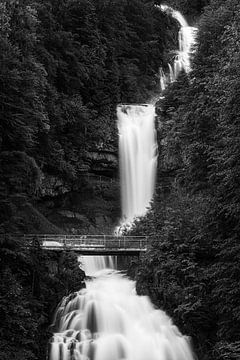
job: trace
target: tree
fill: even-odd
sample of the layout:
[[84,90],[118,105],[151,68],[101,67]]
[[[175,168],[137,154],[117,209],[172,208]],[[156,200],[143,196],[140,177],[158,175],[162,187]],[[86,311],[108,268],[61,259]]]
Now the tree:
[[[239,73],[237,66],[239,59],[239,19],[240,9],[237,0],[212,1],[205,11],[199,22],[198,44],[196,54],[193,60],[193,69],[188,78],[182,75],[179,80],[168,88],[159,110],[160,134],[160,155],[163,168],[160,169],[163,175],[171,172],[172,176],[168,185],[168,191],[164,194],[160,180],[152,211],[149,215],[151,233],[154,239],[152,246],[140,265],[137,285],[140,292],[150,294],[156,303],[166,309],[184,332],[193,336],[194,346],[199,357],[206,359],[236,359],[239,355],[239,317],[240,311],[238,302],[240,291],[238,280],[239,276],[239,183],[238,179],[239,167],[239,122],[238,115],[239,93]],[[148,227],[144,222],[140,222],[134,231]]]

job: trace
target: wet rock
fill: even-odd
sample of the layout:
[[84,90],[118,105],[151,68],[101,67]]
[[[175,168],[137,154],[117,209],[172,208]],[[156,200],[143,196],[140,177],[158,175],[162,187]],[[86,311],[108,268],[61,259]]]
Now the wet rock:
[[116,175],[118,171],[118,158],[117,153],[111,151],[107,151],[104,150],[100,151],[92,151],[88,152],[86,156],[86,160],[90,163],[90,172],[107,176],[112,177],[116,176]]

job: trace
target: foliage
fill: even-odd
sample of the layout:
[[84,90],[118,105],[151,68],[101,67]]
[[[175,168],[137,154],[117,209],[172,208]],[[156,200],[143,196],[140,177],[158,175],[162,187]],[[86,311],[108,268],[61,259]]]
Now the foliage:
[[15,1],[1,1],[1,25],[0,33],[1,65],[0,76],[2,85],[0,90],[1,108],[1,151],[23,151],[35,158],[38,165],[43,171],[60,176],[71,182],[77,177],[86,152],[89,148],[101,146],[108,148],[116,147],[115,109],[118,102],[128,102],[145,101],[159,89],[157,75],[159,66],[165,62],[164,48],[174,46],[174,42],[171,38],[172,29],[165,32],[164,25],[168,25],[170,20],[150,3],[140,0],[107,2],[103,0],[93,1],[37,1],[27,0],[23,2]]
[[1,346],[0,354],[2,359],[17,358],[21,360],[27,360],[44,359],[46,354],[46,345],[48,337],[47,329],[54,309],[62,297],[66,295],[71,291],[75,291],[81,288],[84,274],[79,269],[76,255],[72,253],[68,254],[62,254],[60,259],[55,255],[42,250],[36,240],[29,249],[24,239],[2,234],[0,238],[0,274],[2,279],[0,289],[0,311],[1,323],[0,330],[1,338],[0,342]]
[[[0,354],[2,359],[12,358],[31,360],[44,358],[44,348],[46,341],[46,329],[53,306],[65,293],[81,285],[79,281],[82,277],[78,270],[75,254],[63,254],[59,260],[42,251],[38,244],[30,249],[13,236],[5,234],[27,231],[23,217],[36,218],[34,231],[39,232],[44,227],[52,232],[57,230],[45,222],[31,204],[37,193],[42,173],[56,175],[71,187],[78,179],[88,151],[92,149],[116,149],[115,108],[119,102],[145,102],[159,91],[158,71],[160,66],[166,68],[177,40],[177,23],[152,5],[163,1],[131,0],[106,1],[102,0],[24,0],[1,0],[0,5],[0,180],[0,242],[0,274],[3,281],[0,286],[1,343]],[[170,314],[183,332],[192,336],[195,350],[202,360],[231,360],[239,358],[240,297],[239,276],[240,233],[239,150],[239,119],[238,114],[240,75],[239,69],[240,7],[238,0],[193,1],[183,0],[179,1],[171,0],[168,4],[181,10],[194,21],[199,20],[198,44],[192,64],[193,69],[189,76],[183,75],[165,91],[165,98],[158,103],[158,132],[160,159],[158,173],[160,178],[152,208],[146,218],[135,224],[133,233],[151,235],[153,240],[148,253],[141,260],[137,277],[138,293],[150,295],[154,302]]]
[[[84,191],[83,181],[79,181],[82,169],[87,161],[87,151],[102,149],[116,150],[117,136],[115,121],[116,105],[120,102],[148,101],[159,89],[158,68],[167,65],[168,54],[164,49],[174,47],[174,22],[154,7],[152,2],[141,0],[128,1],[82,0],[23,0],[0,0],[0,194],[0,275],[3,281],[0,287],[1,334],[0,359],[14,358],[29,360],[45,358],[46,331],[54,305],[67,292],[80,287],[83,274],[79,270],[75,254],[63,254],[59,260],[50,254],[43,253],[38,245],[31,249],[23,242],[17,241],[15,234],[30,232],[60,232],[35,207],[44,176],[54,176],[69,189],[79,190]],[[101,207],[95,207],[94,213],[108,205],[99,195]],[[112,216],[112,211],[107,209]]]
[[160,179],[152,209],[147,218],[135,226],[134,233],[145,231],[153,236],[153,243],[146,256],[142,258],[137,279],[138,292],[149,294],[156,304],[169,312],[184,333],[192,336],[195,351],[200,359],[237,359],[239,355],[239,340],[240,318],[239,297],[240,293],[239,278],[239,253],[240,249],[239,236],[239,118],[238,114],[239,100],[239,46],[240,30],[239,26],[240,8],[238,1],[233,0],[223,1],[210,1],[199,21],[198,45],[192,64],[193,69],[189,76],[182,75],[177,82],[171,85],[165,92],[165,99],[159,103],[159,136],[160,164],[159,173]]
[[191,20],[192,18],[194,19],[199,17],[203,11],[204,7],[209,4],[210,0],[169,0],[167,3],[172,7],[180,11]]
[[33,195],[37,191],[40,181],[41,174],[39,169],[34,159],[30,157],[23,152],[18,151],[14,151],[10,152],[5,151],[0,154],[0,183],[2,188],[9,194],[24,193],[24,194]]
[[137,291],[141,294],[147,293],[158,307],[162,308],[170,314],[183,333],[190,335],[193,339],[195,349],[202,355],[209,352],[209,343],[204,343],[205,338],[210,342],[214,332],[217,317],[210,294],[210,290],[214,280],[209,273],[209,263],[215,260],[215,252],[211,239],[211,234],[203,228],[208,227],[209,220],[205,214],[210,202],[208,198],[190,196],[178,189],[173,189],[170,196],[162,203],[156,203],[146,220],[151,219],[151,247],[141,261],[137,276]]

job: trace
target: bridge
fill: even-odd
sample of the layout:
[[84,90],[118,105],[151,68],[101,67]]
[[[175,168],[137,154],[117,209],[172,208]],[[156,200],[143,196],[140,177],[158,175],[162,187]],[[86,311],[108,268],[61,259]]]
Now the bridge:
[[27,234],[23,236],[26,242],[28,242],[30,246],[34,246],[37,242],[43,249],[55,251],[74,251],[84,255],[137,255],[147,250],[148,236],[124,236],[102,235],[82,235],[40,234]]

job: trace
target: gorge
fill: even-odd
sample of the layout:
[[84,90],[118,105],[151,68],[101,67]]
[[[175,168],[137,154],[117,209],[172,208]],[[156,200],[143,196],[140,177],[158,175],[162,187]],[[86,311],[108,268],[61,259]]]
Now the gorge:
[[[83,267],[85,272],[92,279],[87,280],[85,288],[64,298],[58,307],[52,328],[56,331],[50,342],[48,356],[49,360],[184,360],[193,360],[193,355],[188,338],[182,335],[164,311],[155,309],[147,296],[137,296],[135,288],[135,283],[118,270],[113,257],[80,256],[79,260]],[[123,231],[131,228],[131,224],[139,217],[146,214],[154,193],[157,159],[157,147],[155,131],[155,106],[151,104],[132,105],[128,104],[122,104],[117,107],[119,139],[121,188],[122,196],[122,219],[119,228],[115,230],[116,236]],[[169,78],[170,82],[175,81],[179,73],[183,68],[187,73],[190,69],[189,60],[191,46],[194,41],[193,32],[188,30],[188,26],[182,15],[170,9],[181,24],[179,39],[179,53],[174,61],[174,72],[169,64],[170,73]],[[165,5],[162,10],[170,10]]]
[[[190,336],[195,358],[203,360],[240,360],[240,286],[239,282],[240,244],[240,194],[239,190],[240,148],[239,104],[240,100],[240,5],[238,0],[167,0],[167,7],[164,0],[43,0],[1,0],[0,5],[0,263],[0,360],[46,360],[47,343],[55,333],[54,340],[49,346],[57,357],[84,354],[94,357],[96,346],[105,358],[105,337],[101,341],[97,327],[102,329],[112,325],[99,318],[95,327],[96,310],[102,307],[102,298],[109,306],[109,319],[114,319],[112,312],[113,295],[110,286],[119,288],[116,314],[122,327],[117,322],[111,354],[124,356],[122,349],[131,333],[147,341],[144,324],[152,339],[171,337],[173,333],[188,346]],[[80,251],[72,241],[76,235],[82,247],[82,235],[109,234],[126,219],[121,208],[118,144],[118,129],[116,111],[119,105],[131,105],[124,116],[136,119],[134,105],[152,105],[155,127],[152,133],[157,142],[149,150],[154,159],[158,154],[153,200],[150,205],[135,214],[144,214],[131,223],[129,235],[149,237],[150,246],[144,248],[141,256],[121,259],[79,258],[79,253],[61,245],[58,252],[42,247],[41,234],[68,236],[71,249]],[[178,33],[186,18],[188,24],[198,28],[190,62],[184,60],[186,71],[181,66],[183,40]],[[143,305],[166,326],[162,331],[151,319],[137,321],[128,302],[134,303],[138,311]],[[52,319],[58,304],[62,304],[61,312],[65,313],[60,325],[60,312],[56,321]],[[74,327],[78,321],[82,330],[71,330],[71,307]],[[124,314],[129,308],[131,323],[126,325]],[[84,285],[84,271],[79,268],[79,261],[89,274]],[[136,149],[137,139],[134,134],[131,149]],[[125,353],[134,356],[130,343]],[[186,337],[178,335],[174,324]],[[165,311],[168,317],[164,321],[161,310]],[[25,234],[32,234],[30,243]],[[101,291],[101,287],[108,295],[108,300]],[[84,298],[88,304],[86,309],[82,302]],[[82,328],[89,327],[94,335]],[[86,348],[82,349],[84,335]],[[189,27],[184,33],[191,34]]]

